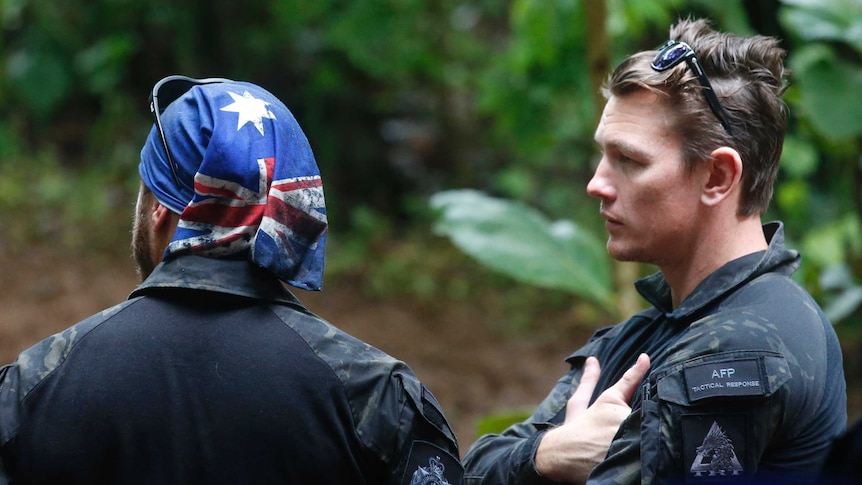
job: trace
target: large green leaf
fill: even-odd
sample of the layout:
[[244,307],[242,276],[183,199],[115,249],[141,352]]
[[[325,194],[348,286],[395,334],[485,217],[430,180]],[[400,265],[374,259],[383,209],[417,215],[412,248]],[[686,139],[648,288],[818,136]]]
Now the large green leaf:
[[814,44],[799,49],[791,61],[791,67],[801,91],[799,104],[800,112],[810,120],[821,134],[832,140],[842,140],[862,134],[862,119],[859,115],[862,110],[862,99],[858,95],[862,85],[862,69],[855,65],[837,58],[826,46]]
[[431,205],[438,213],[434,232],[450,238],[457,247],[486,266],[521,281],[543,287],[568,291],[591,300],[608,310],[614,311],[609,259],[603,244],[596,237],[569,221],[551,222],[538,212],[519,202],[495,198],[474,190],[453,190],[438,193],[431,197]]
[[781,0],[786,7],[781,9],[780,15],[783,25],[801,38],[810,41],[833,41],[846,42],[862,52],[862,4],[857,0]]
[[823,309],[828,319],[835,325],[852,316],[862,305],[862,287],[856,281],[851,269],[843,262],[824,269],[820,277],[820,284],[822,288],[832,295],[826,299]]

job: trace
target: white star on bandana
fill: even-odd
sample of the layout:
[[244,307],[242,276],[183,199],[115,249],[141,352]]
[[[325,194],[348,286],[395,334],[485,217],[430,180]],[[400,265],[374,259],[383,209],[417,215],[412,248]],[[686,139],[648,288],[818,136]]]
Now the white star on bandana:
[[275,115],[267,108],[270,103],[264,101],[253,97],[247,90],[242,96],[229,91],[228,93],[235,101],[231,104],[220,109],[221,111],[238,112],[237,132],[247,123],[251,122],[263,136],[264,134],[263,118],[276,119]]

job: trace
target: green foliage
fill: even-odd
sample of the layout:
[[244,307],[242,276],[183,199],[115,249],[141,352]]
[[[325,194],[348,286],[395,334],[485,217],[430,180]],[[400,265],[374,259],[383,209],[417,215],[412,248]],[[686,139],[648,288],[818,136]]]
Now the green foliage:
[[473,190],[442,191],[431,198],[431,206],[441,213],[434,229],[438,234],[447,236],[462,250],[485,265],[519,280],[540,286],[568,291],[597,303],[606,311],[614,312],[609,260],[603,245],[591,234],[569,221],[550,222],[536,211],[520,203],[492,198]]
[[477,422],[475,428],[476,436],[482,436],[488,434],[499,434],[511,425],[521,422],[529,418],[533,412],[533,408],[515,408],[513,409],[505,409],[497,412],[482,416]]
[[829,296],[829,303],[825,310],[826,316],[835,322],[841,322],[852,316],[862,304],[862,286],[843,263],[824,269],[821,279],[821,285]]
[[820,226],[817,231],[809,232],[802,242],[802,251],[806,257],[813,274],[810,278],[816,279],[820,290],[819,299],[823,302],[824,310],[831,321],[838,323],[854,317],[862,306],[862,282],[852,266],[854,261],[862,260],[862,227],[856,215],[847,215]]
[[[791,115],[780,177],[770,215],[788,221],[788,238],[843,249],[838,260],[822,257],[814,244],[804,243],[803,284],[830,301],[836,290],[823,288],[818,274],[842,266],[852,281],[862,281],[862,255],[851,247],[846,221],[858,218],[860,209],[862,105],[857,95],[862,83],[862,5],[856,0],[784,0],[778,3],[698,0],[606,0],[606,19],[590,17],[604,11],[586,0],[393,0],[321,1],[281,0],[247,3],[224,0],[135,1],[131,0],[4,0],[0,5],[0,131],[0,218],[16,223],[15,211],[51,214],[50,220],[8,233],[43,237],[60,224],[82,235],[113,210],[127,219],[134,185],[137,154],[150,126],[145,100],[153,83],[164,75],[222,76],[257,81],[287,102],[308,135],[324,177],[330,216],[346,255],[329,260],[335,274],[349,274],[367,252],[386,253],[382,240],[398,239],[429,220],[412,206],[438,191],[465,186],[521,203],[499,213],[521,218],[512,224],[495,223],[510,249],[518,247],[502,228],[530,227],[547,237],[533,243],[559,252],[566,244],[550,236],[554,225],[537,214],[522,214],[529,206],[552,220],[575,220],[581,233],[601,231],[595,203],[583,193],[596,155],[592,137],[601,100],[596,94],[606,69],[633,51],[654,47],[666,38],[668,25],[680,16],[709,16],[717,27],[743,34],[783,35],[793,79],[786,97]],[[601,306],[617,297],[594,260],[577,263],[581,271],[593,271],[594,285],[580,275],[549,282],[534,275],[518,279],[588,295]],[[425,281],[420,268],[395,261],[417,257],[419,250],[402,248],[386,266],[391,275],[411,273],[416,285],[402,280],[398,286],[422,292],[448,291]],[[442,232],[449,237],[468,232],[466,219]],[[606,47],[605,59],[594,58],[596,47]],[[511,265],[530,269],[548,263]]]
[[862,5],[856,0],[782,0],[782,3],[788,7],[781,12],[782,23],[801,38],[807,41],[836,41],[849,44],[862,53]]
[[835,140],[841,140],[855,137],[862,132],[862,119],[859,115],[862,110],[862,100],[857,94],[862,87],[862,70],[859,65],[855,65],[838,57],[830,47],[824,44],[811,44],[800,48],[794,55],[790,64],[799,87],[800,95],[798,102],[799,115],[808,119],[816,131],[826,137]]
[[396,2],[383,2],[372,0],[357,0],[345,5],[340,13],[329,25],[327,39],[329,46],[343,52],[354,67],[359,69],[372,78],[400,84],[415,78],[442,80],[442,63],[436,46],[448,34],[446,12],[442,5],[451,8],[451,2],[430,4],[422,0],[404,0]]
[[861,307],[859,281],[862,274],[862,252],[859,247],[859,203],[857,197],[861,180],[857,165],[861,154],[859,142],[862,137],[862,103],[856,93],[862,88],[862,4],[854,0],[783,0],[777,17],[789,33],[792,41],[788,63],[793,75],[787,98],[798,126],[792,127],[786,142],[782,165],[783,181],[776,189],[776,205],[779,213],[794,224],[788,226],[803,241],[802,250],[804,258],[802,280],[823,303],[828,316],[835,322],[853,319]]
[[99,40],[93,45],[80,52],[76,59],[76,69],[84,75],[87,89],[92,93],[97,94],[106,93],[118,86],[123,80],[123,74],[130,57],[137,50],[136,39],[132,36],[125,33],[118,33]]
[[637,41],[648,35],[654,26],[663,26],[665,33],[670,24],[676,20],[674,10],[683,7],[685,3],[683,0],[609,0],[609,16],[607,21],[611,35],[615,37],[625,37],[632,41]]
[[70,95],[72,81],[68,74],[70,70],[66,58],[49,50],[36,49],[32,51],[26,50],[16,52],[9,56],[6,72],[10,84],[20,95],[26,105],[38,119],[46,119],[56,108],[58,104]]
[[45,152],[38,159],[6,158],[0,166],[0,222],[7,230],[1,242],[8,247],[25,247],[31,244],[48,242],[59,249],[84,253],[96,252],[127,253],[136,183],[132,189],[131,176],[128,183],[118,182],[110,171],[99,172],[95,171],[76,172],[60,167],[55,156]]
[[[595,108],[592,93],[599,87],[592,85],[586,69],[585,15],[581,1],[514,1],[510,11],[511,36],[505,51],[493,57],[486,69],[479,72],[477,105],[480,113],[492,120],[493,142],[502,148],[500,156],[515,163],[501,165],[493,179],[492,188],[508,196],[531,201],[541,207],[547,207],[551,198],[570,193],[571,189],[565,178],[550,178],[549,173],[572,174],[587,164],[592,155],[591,143],[587,136],[593,128]],[[559,207],[565,207],[572,200],[571,196],[563,195]]]

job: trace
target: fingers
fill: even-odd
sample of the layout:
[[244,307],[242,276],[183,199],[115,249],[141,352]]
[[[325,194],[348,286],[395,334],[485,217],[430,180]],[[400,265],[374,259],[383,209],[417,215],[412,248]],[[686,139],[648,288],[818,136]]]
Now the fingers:
[[565,421],[568,421],[587,409],[600,375],[601,369],[598,361],[595,357],[591,356],[586,360],[583,374],[576,390],[567,403],[566,417]]
[[627,405],[645,377],[650,367],[650,360],[647,354],[640,354],[635,364],[625,372],[619,381],[602,393],[598,400],[604,402],[614,402]]
[[565,423],[548,431],[539,443],[535,457],[536,468],[545,476],[559,482],[584,483],[592,468],[604,459],[621,423],[631,412],[628,403],[649,370],[650,360],[646,354],[641,354],[635,362],[614,385],[604,391],[592,406],[588,406],[597,385],[601,371],[598,360],[592,356],[587,358],[578,387],[567,402]]

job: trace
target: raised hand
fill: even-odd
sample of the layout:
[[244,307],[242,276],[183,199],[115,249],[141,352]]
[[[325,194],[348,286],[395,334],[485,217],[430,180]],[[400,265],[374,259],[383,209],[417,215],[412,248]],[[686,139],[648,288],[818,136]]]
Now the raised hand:
[[628,404],[650,368],[650,358],[645,354],[641,354],[634,365],[612,386],[605,390],[590,407],[588,405],[601,371],[598,360],[592,356],[587,359],[582,377],[578,387],[567,403],[566,416],[563,424],[547,432],[538,446],[535,460],[537,469],[543,476],[556,481],[580,484],[585,482],[592,468],[604,458],[614,436],[617,432],[620,424],[632,411]]

